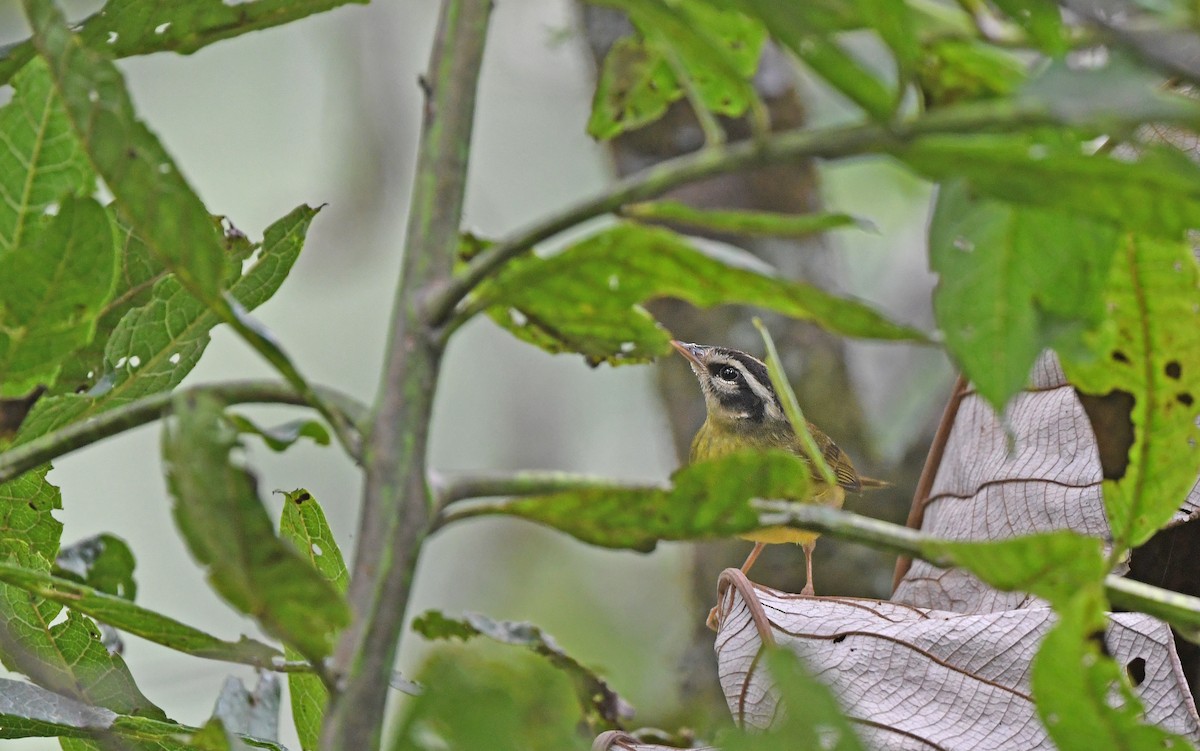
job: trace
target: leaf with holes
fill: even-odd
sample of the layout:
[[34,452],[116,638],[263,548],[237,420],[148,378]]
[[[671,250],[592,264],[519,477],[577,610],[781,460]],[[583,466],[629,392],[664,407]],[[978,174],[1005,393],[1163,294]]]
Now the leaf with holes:
[[[291,542],[304,558],[340,593],[346,593],[349,577],[341,552],[332,534],[320,505],[306,489],[297,490],[286,493],[280,525],[280,538]],[[317,676],[293,673],[288,676],[289,691],[294,722],[303,750],[312,751],[319,748],[321,727],[328,698],[328,691]],[[289,648],[284,648],[288,659],[296,659],[300,654]]]
[[0,110],[0,133],[4,134],[4,148],[0,150],[0,256],[24,244],[25,234],[43,214],[67,195],[88,195],[94,190],[94,179],[89,162],[76,138],[53,86],[45,63],[39,60],[28,64],[13,81],[14,94],[11,101]]
[[[25,421],[18,436],[18,442],[28,441],[77,420],[83,419],[144,396],[174,388],[195,365],[208,344],[211,330],[220,323],[219,317],[187,292],[172,276],[155,282],[149,302],[127,312],[108,341],[105,360],[108,370],[91,391],[85,394],[66,394],[40,400]],[[261,248],[251,267],[228,287],[230,295],[248,310],[256,308],[275,293],[289,273],[303,246],[309,225],[319,209],[301,206],[270,226],[265,232]]]
[[293,647],[310,660],[318,661],[329,655],[335,634],[348,622],[349,612],[343,597],[288,544],[278,538],[257,494],[255,477],[244,468],[232,463],[230,453],[237,447],[236,434],[224,418],[221,406],[211,395],[177,396],[173,406],[173,418],[164,431],[163,449],[168,485],[174,499],[173,516],[191,552],[208,571],[208,578],[215,591],[233,607],[256,618],[265,630]]
[[1064,356],[1064,367],[1073,384],[1086,393],[1100,395],[1118,392],[1131,396],[1134,440],[1122,478],[1104,481],[1104,501],[1116,545],[1137,548],[1167,523],[1183,504],[1200,471],[1200,428],[1195,424],[1200,413],[1200,274],[1191,248],[1183,242],[1128,235],[1119,250],[1105,298],[1109,311],[1110,327],[1091,339],[1091,358]]
[[626,131],[637,129],[662,117],[670,104],[683,96],[683,91],[668,64],[659,50],[647,46],[643,40],[627,37],[617,41],[605,56],[597,83],[587,128],[588,135],[601,140],[608,140]]

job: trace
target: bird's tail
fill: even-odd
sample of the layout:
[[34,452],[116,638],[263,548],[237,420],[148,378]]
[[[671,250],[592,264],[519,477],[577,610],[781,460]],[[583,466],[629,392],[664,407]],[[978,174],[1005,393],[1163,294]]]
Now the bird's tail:
[[886,481],[868,477],[860,476],[859,479],[860,486],[862,490],[868,490],[892,487],[892,483]]

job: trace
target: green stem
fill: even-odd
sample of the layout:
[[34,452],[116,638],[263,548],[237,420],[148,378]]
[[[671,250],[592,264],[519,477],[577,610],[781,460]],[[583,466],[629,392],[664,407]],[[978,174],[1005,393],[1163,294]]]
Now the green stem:
[[[173,399],[179,392],[162,392],[103,412],[82,422],[75,423],[0,453],[0,483],[6,482],[42,464],[104,439],[160,419],[168,414]],[[241,381],[189,387],[182,393],[207,393],[217,396],[224,404],[269,403],[311,406],[308,400],[287,384],[271,381]],[[349,397],[327,388],[317,387],[316,391],[325,403],[338,411],[346,423],[355,424],[365,416],[365,407]]]
[[897,147],[920,136],[949,133],[1016,130],[1055,122],[1055,117],[1043,109],[1021,109],[1008,104],[983,103],[956,106],[934,111],[906,122],[785,131],[756,140],[704,148],[697,152],[668,160],[618,182],[602,194],[563,211],[538,224],[480,253],[444,286],[430,302],[430,318],[437,326],[446,323],[454,314],[456,306],[484,280],[496,274],[506,262],[531,250],[535,245],[585,221],[616,210],[629,203],[657,197],[676,187],[710,177],[747,169],[817,158],[831,159],[878,152]]
[[418,555],[433,518],[425,470],[429,425],[442,355],[442,343],[428,317],[425,302],[429,290],[448,283],[457,251],[477,86],[492,0],[443,0],[425,88],[427,96],[403,261],[371,433],[364,451],[366,478],[349,597],[354,619],[340,639],[334,659],[335,672],[343,679],[342,691],[332,694],[322,733],[322,748],[340,751],[371,751],[380,745],[389,679],[404,623]]
[[[769,500],[751,501],[763,526],[790,526],[865,545],[875,549],[926,561],[942,569],[955,565],[942,550],[944,541],[908,527],[821,505]],[[539,495],[547,493],[602,488],[622,489],[639,486],[582,475],[563,473],[520,472],[508,475],[463,475],[441,482],[441,496],[447,505],[472,498]],[[1106,593],[1113,606],[1127,610],[1147,613],[1168,622],[1187,639],[1200,642],[1200,599],[1119,576],[1111,575],[1105,578]],[[443,511],[439,524],[443,526],[463,519],[507,513],[509,504],[506,500],[465,504]]]

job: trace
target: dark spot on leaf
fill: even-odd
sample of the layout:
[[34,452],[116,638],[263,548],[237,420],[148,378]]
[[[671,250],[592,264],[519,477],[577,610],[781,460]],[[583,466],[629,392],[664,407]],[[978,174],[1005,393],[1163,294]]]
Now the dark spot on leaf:
[[1145,679],[1146,659],[1138,657],[1129,661],[1126,666],[1126,671],[1131,683],[1133,687],[1141,686]]
[[1164,371],[1167,376],[1168,377],[1175,380],[1179,380],[1181,376],[1181,366],[1179,362],[1174,359],[1166,364]]
[[127,158],[132,159],[136,159],[138,156],[138,152],[133,148],[129,148],[126,152]]
[[307,501],[311,499],[311,495],[307,492],[303,492],[294,498],[294,502],[298,505],[302,504]]
[[1111,356],[1114,361],[1124,363],[1129,363],[1130,361],[1128,357],[1120,350],[1114,350]]
[[1194,403],[1194,398],[1189,392],[1183,392],[1176,395],[1176,400],[1180,403],[1187,407],[1191,407]]
[[838,644],[844,641],[846,637],[845,633],[834,637],[832,640],[833,643]]
[[1131,416],[1135,400],[1132,394],[1120,389],[1101,396],[1076,392],[1079,400],[1087,415],[1096,438],[1103,477],[1110,480],[1118,480],[1124,477],[1127,468],[1129,451],[1134,441],[1134,428]]
[[38,510],[36,505],[34,502],[30,501],[27,505],[32,510],[36,511]]

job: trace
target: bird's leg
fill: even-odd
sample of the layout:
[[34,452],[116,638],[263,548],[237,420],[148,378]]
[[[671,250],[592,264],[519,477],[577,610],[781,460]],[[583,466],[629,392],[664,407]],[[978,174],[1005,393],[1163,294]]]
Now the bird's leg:
[[743,574],[747,574],[756,561],[766,544],[761,542],[756,542],[754,548],[743,564],[740,569]]
[[809,596],[814,596],[812,560],[812,555],[815,548],[815,540],[800,544],[805,555],[806,567],[806,583],[801,592],[802,595]]

